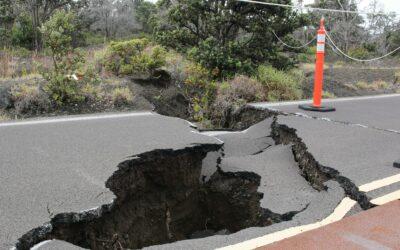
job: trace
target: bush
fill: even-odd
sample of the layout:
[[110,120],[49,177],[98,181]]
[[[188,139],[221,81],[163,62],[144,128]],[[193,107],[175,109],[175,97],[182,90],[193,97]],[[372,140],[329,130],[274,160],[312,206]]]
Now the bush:
[[33,49],[34,34],[34,30],[31,19],[28,15],[23,13],[23,14],[19,15],[17,19],[12,28],[11,34],[11,38],[13,46],[17,46],[22,47],[28,49]]
[[210,72],[199,64],[191,62],[187,62],[184,68],[186,78],[183,84],[183,89],[187,99],[190,101],[191,105],[189,112],[194,120],[198,121],[203,123],[208,122],[211,106],[215,99],[217,87],[216,83],[211,79]]
[[262,84],[255,79],[245,76],[239,75],[234,78],[219,85],[216,98],[212,108],[212,112],[211,116],[214,124],[221,126],[225,122],[226,118],[230,116],[234,111],[246,103],[250,102],[265,101],[265,91]]
[[50,109],[50,101],[47,95],[41,91],[38,85],[33,86],[33,85],[22,84],[18,85],[12,87],[11,91],[11,98],[15,109],[18,114],[38,114],[46,112]]
[[370,55],[370,53],[366,48],[362,47],[359,47],[355,48],[349,49],[348,54],[352,57],[360,59],[367,59]]
[[156,69],[160,68],[166,64],[166,52],[161,46],[151,46],[149,40],[145,38],[141,39],[136,39],[120,42],[112,42],[107,49],[104,62],[106,69],[118,75],[152,75]]
[[294,74],[278,70],[270,66],[259,66],[257,74],[257,78],[263,85],[266,91],[267,100],[272,101],[295,100],[302,98],[302,93],[300,85],[302,79],[297,79],[292,75]]
[[115,88],[112,93],[112,101],[114,106],[116,107],[120,107],[131,104],[133,100],[133,95],[131,91],[128,87],[117,87],[119,88]]

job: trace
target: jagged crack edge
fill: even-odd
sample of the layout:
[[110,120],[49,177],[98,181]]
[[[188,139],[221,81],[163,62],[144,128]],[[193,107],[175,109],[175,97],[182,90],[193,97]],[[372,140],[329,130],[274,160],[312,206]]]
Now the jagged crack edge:
[[[101,217],[105,214],[111,212],[116,200],[115,198],[111,203],[104,204],[96,208],[79,212],[69,212],[56,214],[49,222],[30,230],[19,238],[15,244],[15,249],[29,249],[43,241],[48,240],[54,228],[60,225],[75,223],[81,223],[90,222]],[[118,164],[117,169],[109,178],[106,182],[106,187],[110,188],[110,182],[119,172],[127,170],[131,165],[140,164],[147,161],[153,157],[157,157],[163,155],[173,156],[188,150],[192,151],[201,150],[205,152],[218,151],[224,144],[212,144],[208,143],[200,144],[197,143],[185,148],[175,150],[171,149],[158,149],[131,156],[130,159],[124,161]],[[110,189],[115,194],[115,190]]]
[[[344,190],[346,195],[358,202],[362,209],[366,210],[375,207],[365,193],[359,190],[357,186],[348,178],[341,175],[339,171],[331,167],[325,166],[318,162],[312,154],[308,150],[308,148],[301,138],[297,134],[296,129],[288,127],[287,125],[279,124],[277,120],[277,116],[275,116],[272,125],[272,136],[277,144],[292,144],[292,149],[295,159],[299,164],[302,174],[311,185],[318,190],[326,190],[326,186],[323,184],[328,180],[333,180],[339,183]],[[307,165],[316,171],[314,174],[315,176],[306,169],[307,166],[301,166],[305,164]]]

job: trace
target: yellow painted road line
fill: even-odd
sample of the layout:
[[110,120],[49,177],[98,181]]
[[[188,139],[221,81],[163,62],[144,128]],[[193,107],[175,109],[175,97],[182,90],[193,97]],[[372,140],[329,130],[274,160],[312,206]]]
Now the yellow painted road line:
[[331,215],[321,221],[311,224],[289,228],[284,230],[273,233],[257,238],[242,242],[237,244],[224,247],[217,249],[220,250],[242,250],[253,249],[281,240],[297,235],[301,233],[315,229],[329,224],[340,220],[346,215],[357,202],[347,197],[346,196],[339,204],[335,209]]
[[[217,249],[218,250],[242,250],[253,249],[270,244],[274,242],[282,240],[299,234],[308,231],[321,227],[340,220],[346,215],[357,202],[347,197],[341,201],[341,202],[335,209],[332,214],[323,220],[322,221],[311,224],[284,229],[284,230],[276,232],[257,238],[246,241],[236,244],[224,247]],[[394,183],[400,182],[400,174],[397,174],[359,186],[359,190],[365,192],[371,191],[390,185]],[[378,205],[382,205],[391,201],[395,200],[400,199],[400,190],[393,192],[375,199],[371,200],[371,203]]]
[[359,190],[364,192],[368,192],[374,190],[390,185],[397,182],[400,182],[400,174],[398,174],[392,176],[371,182],[363,185],[359,186]]
[[400,190],[397,190],[397,191],[390,193],[380,197],[374,199],[370,201],[372,203],[376,205],[382,205],[395,200],[399,200],[400,198]]

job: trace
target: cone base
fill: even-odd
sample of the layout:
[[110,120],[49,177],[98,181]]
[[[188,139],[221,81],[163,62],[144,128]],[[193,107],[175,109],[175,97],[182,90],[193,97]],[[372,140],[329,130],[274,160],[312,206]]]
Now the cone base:
[[334,107],[329,107],[323,106],[317,107],[311,104],[306,104],[302,105],[299,105],[299,108],[307,111],[324,112],[332,112],[336,110]]

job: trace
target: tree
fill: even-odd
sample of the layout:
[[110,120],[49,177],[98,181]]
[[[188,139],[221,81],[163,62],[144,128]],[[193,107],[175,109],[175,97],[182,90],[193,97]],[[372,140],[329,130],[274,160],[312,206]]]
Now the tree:
[[134,11],[135,17],[142,27],[143,32],[151,33],[153,28],[151,22],[152,17],[156,14],[157,10],[157,8],[155,4],[151,2],[144,0],[134,0]]
[[[318,24],[321,17],[324,16],[326,21],[325,26],[327,30],[334,39],[338,46],[340,46],[342,50],[347,51],[353,46],[356,45],[358,46],[360,41],[367,36],[367,31],[361,26],[364,22],[364,20],[359,14],[353,13],[349,13],[327,12],[319,13],[321,12],[316,12],[312,14],[313,18],[313,23]],[[313,7],[331,9],[345,10],[352,11],[357,11],[358,1],[356,0],[316,0],[314,4],[310,5]]]
[[88,16],[94,20],[91,26],[91,29],[102,34],[107,40],[114,37],[120,37],[127,36],[140,28],[134,16],[134,2],[130,1],[122,0],[91,0],[87,12]]
[[1,0],[0,3],[0,37],[2,38],[0,41],[0,46],[8,46],[10,41],[11,35],[10,31],[14,21],[15,17],[15,15],[13,7],[13,1],[9,0]]
[[23,8],[29,11],[31,16],[34,33],[34,47],[36,50],[40,50],[42,46],[39,28],[41,27],[42,23],[46,22],[53,14],[56,11],[64,8],[67,9],[76,8],[77,6],[81,7],[86,4],[86,0],[18,0],[19,4],[21,4]]
[[71,76],[84,62],[83,56],[80,55],[75,52],[72,46],[72,35],[76,30],[76,15],[72,12],[66,12],[58,9],[48,21],[44,23],[40,30],[46,47],[50,48],[52,59],[53,59],[54,69],[47,72],[43,72],[43,75],[47,82],[45,89],[53,100],[59,105],[69,102],[80,101],[82,97],[79,92],[79,83],[71,78]]
[[[231,0],[164,0],[159,3],[160,13],[166,13],[167,21],[160,18],[155,30],[156,39],[164,45],[186,51],[190,50],[191,56],[219,76],[230,75],[241,71],[248,73],[257,64],[269,62],[283,67],[287,66],[287,60],[283,60],[279,53],[280,48],[272,32],[273,31],[279,36],[285,36],[302,25],[303,19],[296,13],[291,10],[273,6],[260,5]],[[290,4],[291,0],[282,0],[281,3]]]
[[11,37],[13,46],[18,46],[23,47],[27,49],[33,49],[34,35],[34,31],[33,29],[31,20],[29,16],[25,13],[21,13],[16,19],[12,28]]

